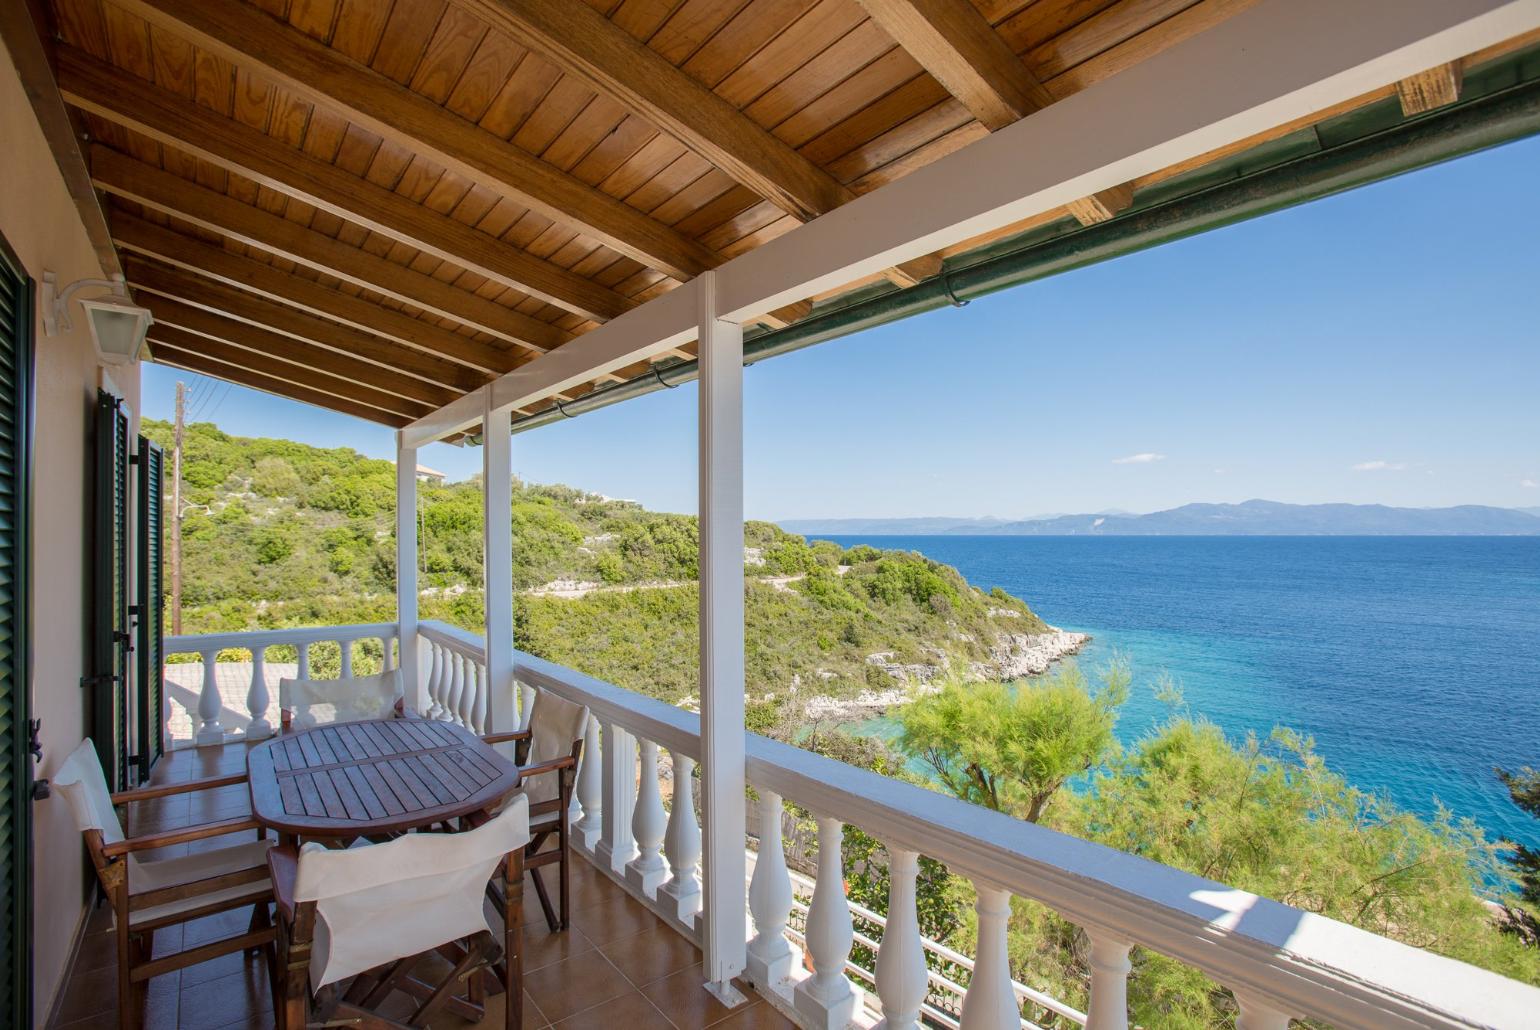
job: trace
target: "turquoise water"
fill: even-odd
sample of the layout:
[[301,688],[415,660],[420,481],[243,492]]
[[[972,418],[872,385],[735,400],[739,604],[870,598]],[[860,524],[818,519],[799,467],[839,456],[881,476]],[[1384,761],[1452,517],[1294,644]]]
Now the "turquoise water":
[[1168,714],[1153,694],[1162,673],[1181,687],[1189,708],[1237,736],[1285,724],[1313,736],[1327,763],[1359,787],[1386,792],[1398,803],[1422,815],[1432,814],[1437,800],[1494,834],[1540,848],[1540,824],[1517,809],[1491,773],[1493,765],[1540,767],[1540,538],[1192,538],[832,537],[836,542],[913,550],[958,568],[976,586],[1015,593],[1051,624],[1094,635],[1079,661],[1091,670],[1116,653],[1131,659],[1135,686],[1119,723],[1119,736],[1128,743]]

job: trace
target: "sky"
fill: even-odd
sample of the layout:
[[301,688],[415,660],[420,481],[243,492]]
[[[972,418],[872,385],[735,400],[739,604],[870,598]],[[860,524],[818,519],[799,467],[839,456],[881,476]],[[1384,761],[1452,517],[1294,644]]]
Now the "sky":
[[[762,362],[745,372],[745,507],[751,518],[1002,516],[1164,509],[1191,502],[1237,502],[1256,497],[1295,503],[1540,506],[1540,141],[1539,136],[1350,192]],[[664,511],[695,511],[697,391],[692,383],[519,435],[513,446],[515,474],[534,482],[562,482]],[[176,380],[190,382],[192,415],[237,435],[277,436],[391,459],[394,433],[385,427],[159,366],[144,366],[145,414],[170,419]],[[419,460],[460,480],[480,470],[480,449],[436,445],[420,452]]]

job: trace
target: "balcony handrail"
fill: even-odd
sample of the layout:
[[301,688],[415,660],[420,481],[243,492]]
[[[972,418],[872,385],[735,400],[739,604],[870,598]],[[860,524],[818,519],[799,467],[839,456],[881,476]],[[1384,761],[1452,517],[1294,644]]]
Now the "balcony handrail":
[[[1039,902],[1094,934],[1139,945],[1197,968],[1245,999],[1279,1011],[1345,1025],[1469,1027],[1521,1024],[1540,1009],[1540,989],[1366,931],[1090,841],[1086,841],[751,733],[746,738],[746,777],[759,789],[775,792],[822,816],[865,829],[889,845],[920,852],[943,863],[954,873]],[[597,718],[681,755],[700,756],[699,715],[621,688],[539,657],[514,651],[514,678],[587,705]],[[474,635],[437,623],[424,623],[424,632],[449,635],[462,644],[480,641]]]
[[328,626],[286,627],[272,629],[166,636],[163,642],[163,650],[166,656],[232,649],[249,649],[253,646],[273,646],[348,641],[375,638],[394,638],[397,634],[397,624],[393,622]]
[[586,705],[592,714],[602,722],[614,722],[639,737],[650,740],[676,754],[684,754],[698,761],[701,757],[700,722],[698,714],[605,682],[550,661],[516,650],[513,663],[515,681],[549,689],[566,698]]
[[421,635],[472,656],[481,661],[485,662],[485,647],[484,638],[452,625],[437,621],[424,621],[419,623],[418,628]]
[[941,861],[950,870],[1040,902],[1072,922],[1145,947],[1200,969],[1238,994],[1262,1000],[1278,1010],[1312,1016],[1339,1025],[1474,1027],[1518,1025],[1540,1010],[1540,990],[1511,979],[1094,842],[1087,841],[751,733],[747,743],[747,778],[817,813],[872,830],[876,836]]

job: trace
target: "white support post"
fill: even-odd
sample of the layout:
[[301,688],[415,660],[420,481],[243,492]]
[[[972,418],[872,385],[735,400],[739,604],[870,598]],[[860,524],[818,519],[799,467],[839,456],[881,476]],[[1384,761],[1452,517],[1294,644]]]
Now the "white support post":
[[484,557],[484,590],[486,621],[485,645],[486,649],[487,731],[508,732],[516,728],[513,670],[513,644],[511,524],[511,422],[509,408],[492,408],[489,401],[483,421]]
[[[404,699],[417,713],[426,713],[430,706],[418,656],[419,585],[418,578],[418,506],[416,472],[417,449],[405,445],[403,434],[399,430],[396,435],[397,448],[396,507],[396,578],[398,614],[399,664]],[[389,641],[385,640],[387,669],[389,665]]]
[[698,292],[699,393],[700,655],[704,903],[703,910],[704,969],[708,986],[725,1005],[733,1006],[744,1000],[730,981],[745,970],[746,925],[744,659],[743,455],[742,412],[743,344],[742,325],[717,318],[716,274],[706,271],[691,284]]

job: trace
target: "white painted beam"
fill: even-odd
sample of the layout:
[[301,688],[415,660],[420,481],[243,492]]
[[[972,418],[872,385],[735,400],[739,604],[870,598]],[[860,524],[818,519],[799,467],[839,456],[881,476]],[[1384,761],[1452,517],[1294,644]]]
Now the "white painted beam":
[[486,620],[485,648],[488,703],[486,728],[488,732],[509,732],[517,728],[513,675],[513,639],[511,529],[511,452],[510,413],[508,409],[494,410],[489,407],[484,411],[483,469],[484,511],[484,604]]
[[1540,1],[1522,0],[1267,0],[1171,48],[731,261],[719,269],[721,312],[726,319],[779,306],[1036,215],[1319,111],[1540,26]]
[[403,432],[396,433],[396,581],[398,616],[399,663],[404,699],[418,713],[426,712],[428,704],[427,694],[423,689],[417,646],[419,612],[418,547],[417,449],[403,444]]
[[[734,322],[1050,210],[1343,102],[1540,27],[1540,0],[1265,0],[1202,33],[734,259],[717,269],[718,317]],[[520,406],[688,341],[695,333],[695,281],[645,304],[491,383],[496,408]],[[407,428],[408,441],[417,444],[455,432],[477,405],[455,403]]]
[[658,356],[695,338],[695,321],[699,279],[658,297],[500,377],[491,384],[492,406],[501,410],[522,407],[631,364]]
[[699,594],[702,811],[705,835],[703,851],[704,895],[702,922],[705,978],[719,998],[731,1004],[736,993],[730,982],[744,970],[746,961],[745,818],[743,433],[742,424],[743,326],[716,316],[716,273],[708,272],[697,278],[700,371],[699,384],[699,459],[700,590]]

